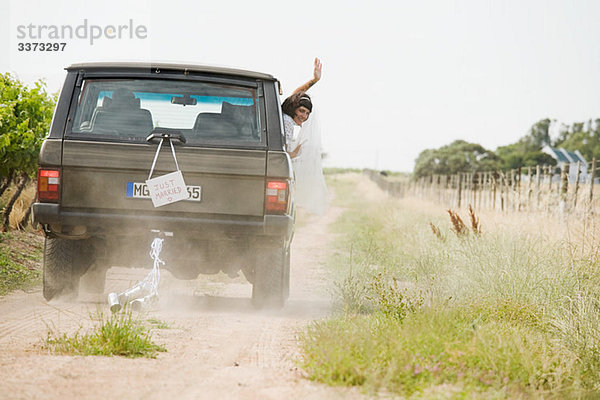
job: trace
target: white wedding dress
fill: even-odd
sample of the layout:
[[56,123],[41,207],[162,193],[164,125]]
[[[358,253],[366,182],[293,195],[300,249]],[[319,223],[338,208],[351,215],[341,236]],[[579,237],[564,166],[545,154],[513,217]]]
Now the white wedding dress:
[[321,215],[324,214],[327,208],[327,189],[322,169],[322,158],[321,135],[318,112],[314,110],[308,119],[294,136],[294,140],[291,148],[294,149],[298,144],[302,144],[299,154],[292,161],[294,171],[296,180],[295,189],[295,198],[296,204],[312,213]]

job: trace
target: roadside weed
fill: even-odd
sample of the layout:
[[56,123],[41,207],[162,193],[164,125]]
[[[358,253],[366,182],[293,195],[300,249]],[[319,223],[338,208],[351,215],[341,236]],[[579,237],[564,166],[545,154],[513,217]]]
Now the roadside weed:
[[163,352],[167,350],[162,346],[154,344],[151,340],[150,330],[143,325],[139,320],[133,318],[131,312],[112,314],[107,318],[101,313],[91,318],[97,323],[92,331],[84,333],[78,331],[72,335],[63,334],[61,335],[49,330],[45,346],[54,353],[87,356],[93,355],[134,357],[144,357],[155,358],[158,352]]

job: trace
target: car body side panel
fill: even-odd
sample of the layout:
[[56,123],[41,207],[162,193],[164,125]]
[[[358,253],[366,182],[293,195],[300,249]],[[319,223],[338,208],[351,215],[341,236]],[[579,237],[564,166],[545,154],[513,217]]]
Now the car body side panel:
[[266,125],[269,133],[268,137],[269,141],[269,149],[274,150],[284,150],[283,124],[281,114],[281,107],[279,101],[279,95],[278,95],[276,82],[264,83],[264,89],[266,109]]
[[291,162],[289,156],[285,152],[281,151],[278,152],[270,151],[267,156],[267,175],[271,177],[278,177],[292,180],[292,169]]
[[41,149],[39,157],[39,165],[42,165],[46,167],[61,167],[62,163],[62,139],[47,138],[43,143]]
[[69,113],[72,97],[78,76],[77,72],[69,72],[66,78],[60,93],[57,105],[55,110],[50,128],[49,137],[50,138],[62,139],[67,123],[67,119],[66,117]]

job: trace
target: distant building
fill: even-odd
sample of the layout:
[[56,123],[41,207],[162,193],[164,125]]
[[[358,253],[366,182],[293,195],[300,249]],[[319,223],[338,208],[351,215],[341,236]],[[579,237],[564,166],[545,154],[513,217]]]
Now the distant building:
[[565,164],[569,164],[569,181],[575,181],[577,176],[577,164],[579,161],[580,175],[580,181],[586,181],[588,176],[587,169],[587,162],[581,153],[577,150],[573,152],[561,148],[557,148],[546,146],[541,151],[548,154],[557,161],[557,166],[559,169]]

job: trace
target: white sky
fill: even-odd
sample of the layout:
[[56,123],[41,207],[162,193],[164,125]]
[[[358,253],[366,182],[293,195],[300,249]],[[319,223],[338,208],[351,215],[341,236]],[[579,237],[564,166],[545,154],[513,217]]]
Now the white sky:
[[[169,60],[230,66],[270,73],[279,78],[287,94],[311,77],[314,56],[323,60],[323,78],[311,91],[321,119],[324,151],[328,153],[327,166],[362,167],[410,171],[418,154],[426,148],[436,148],[458,139],[476,142],[491,149],[514,142],[526,133],[532,124],[547,117],[566,123],[600,117],[600,1],[590,0],[484,1],[293,1],[210,1],[150,0],[89,2],[69,0],[0,0],[0,72],[12,72],[28,83],[44,77],[51,92],[59,90],[64,78],[63,68],[73,62],[123,60]],[[98,26],[129,24],[129,19],[148,28],[147,39],[99,39],[92,45],[81,39],[67,39],[66,51],[53,53],[18,52],[17,25],[81,25],[85,19]]]

